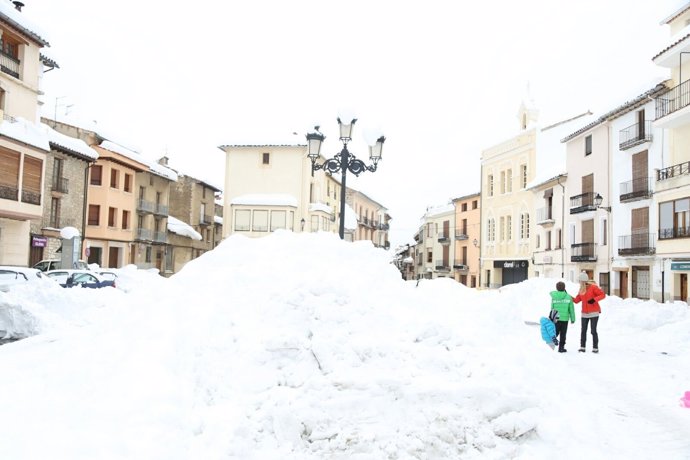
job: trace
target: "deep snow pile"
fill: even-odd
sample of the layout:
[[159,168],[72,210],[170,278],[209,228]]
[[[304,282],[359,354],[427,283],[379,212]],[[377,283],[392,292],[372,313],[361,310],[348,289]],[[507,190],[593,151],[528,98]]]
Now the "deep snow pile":
[[[106,458],[217,459],[546,458],[646,458],[654,454],[677,459],[690,452],[690,410],[679,408],[678,399],[690,385],[690,313],[685,303],[665,304],[607,298],[600,326],[602,354],[577,354],[579,323],[570,326],[568,354],[555,354],[541,341],[537,327],[525,324],[548,312],[548,294],[557,280],[538,279],[490,292],[477,292],[449,280],[403,282],[385,252],[365,243],[343,243],[333,235],[279,232],[261,240],[233,236],[170,279],[150,277],[127,290],[64,290],[52,300],[24,293],[35,318],[47,311],[62,318],[59,329],[47,320],[34,337],[0,347],[0,368],[13,378],[0,380],[0,444],[7,458]],[[0,310],[13,307],[0,294]]]

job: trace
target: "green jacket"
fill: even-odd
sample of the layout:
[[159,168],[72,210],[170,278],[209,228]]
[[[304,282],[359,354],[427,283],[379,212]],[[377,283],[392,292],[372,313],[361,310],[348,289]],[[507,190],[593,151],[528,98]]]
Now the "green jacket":
[[568,321],[575,322],[575,314],[573,300],[571,296],[566,291],[553,291],[550,293],[551,299],[551,308],[557,310],[559,314],[559,321]]

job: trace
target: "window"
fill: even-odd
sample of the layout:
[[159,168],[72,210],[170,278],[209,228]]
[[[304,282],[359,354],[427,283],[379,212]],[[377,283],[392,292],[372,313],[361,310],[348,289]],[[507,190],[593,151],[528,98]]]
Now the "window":
[[52,177],[53,185],[53,190],[62,190],[59,188],[61,180],[63,177],[63,166],[64,162],[63,159],[55,157],[53,164],[53,179]]
[[272,232],[278,229],[286,229],[286,211],[271,211],[271,230]]
[[506,237],[507,241],[511,241],[512,239],[512,216],[507,216],[506,219]]
[[152,261],[152,250],[151,246],[147,246],[146,248],[145,257],[145,262],[147,263],[151,263]]
[[270,163],[270,154],[268,153],[263,153],[262,156],[262,164],[265,165],[269,165]]
[[551,231],[546,231],[545,234],[545,249],[547,250],[551,250]]
[[659,238],[664,239],[690,236],[690,198],[683,198],[677,200],[661,203],[659,206]]
[[4,33],[0,39],[0,47],[2,52],[7,55],[17,60],[19,56],[18,52],[19,46],[18,42],[14,40],[6,34]]
[[607,232],[608,234],[607,227],[607,219],[602,217],[601,222],[601,235],[600,240],[602,245],[607,245]]
[[236,210],[235,213],[234,231],[250,231],[251,212],[250,210]]
[[51,201],[50,220],[50,227],[55,228],[61,228],[60,221],[60,202],[59,198],[52,197]]
[[506,180],[507,184],[506,185],[506,189],[507,193],[511,193],[512,191],[512,169],[508,169],[507,172],[506,176]]
[[172,272],[174,268],[173,259],[174,250],[173,247],[169,246],[167,248],[166,246],[165,259],[165,268],[167,272]]
[[589,135],[585,137],[585,156],[590,155],[592,152],[592,135]]
[[529,214],[527,213],[522,213],[520,216],[520,240],[524,240],[528,239],[530,235],[529,230]]
[[555,249],[561,249],[562,245],[562,229],[557,229],[556,232],[556,238],[555,245]]
[[432,263],[433,259],[433,252],[430,248],[428,251],[427,249],[427,263]]
[[493,175],[489,175],[488,178],[488,196],[493,196],[494,192],[494,180]]
[[132,175],[130,174],[125,174],[124,189],[125,192],[131,192],[132,190]]
[[202,198],[206,199],[206,189],[203,185],[201,186],[202,190]]
[[540,248],[540,243],[541,245],[540,239],[540,235],[536,235],[536,248]]
[[477,200],[473,200],[472,203],[472,209],[475,210],[476,210],[478,206],[478,202]]
[[144,217],[143,215],[139,215],[138,217],[138,221],[137,228],[139,229],[143,229],[144,227]]
[[25,155],[23,165],[22,202],[39,205],[41,204],[41,188],[42,176],[43,160],[26,155]]
[[461,206],[461,212],[466,212],[467,210],[467,203],[462,203]]
[[330,229],[330,219],[327,217],[322,217],[322,230],[327,231],[331,230]]
[[520,166],[521,182],[521,188],[526,188],[528,179],[527,174],[527,166],[528,165],[524,164]]
[[254,219],[252,223],[252,231],[257,232],[268,232],[268,211],[264,210],[259,211],[254,211]]
[[311,232],[317,232],[318,230],[318,225],[319,219],[318,221],[318,216],[311,216]]
[[505,171],[501,171],[500,176],[500,192],[501,194],[505,194],[506,192],[506,175]]
[[130,211],[123,210],[122,215],[122,229],[125,230],[129,229],[130,225]]
[[113,188],[118,188],[119,182],[119,171],[115,169],[111,169],[110,180],[110,187]]
[[99,225],[100,210],[100,206],[98,205],[89,205],[88,216],[88,225],[92,225],[97,226]]
[[109,207],[108,218],[108,227],[115,228],[117,223],[116,221],[116,217],[117,209],[112,207]]
[[18,190],[20,163],[20,153],[2,149],[0,152],[0,196],[4,199],[18,200]]
[[505,218],[506,217],[502,216],[499,219],[499,241],[504,241],[505,239]]

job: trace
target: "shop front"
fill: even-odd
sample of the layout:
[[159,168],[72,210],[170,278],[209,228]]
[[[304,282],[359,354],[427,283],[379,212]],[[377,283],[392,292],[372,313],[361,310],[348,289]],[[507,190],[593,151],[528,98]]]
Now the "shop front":
[[502,286],[518,283],[527,280],[528,276],[528,260],[494,260],[494,274],[495,272],[494,280]]

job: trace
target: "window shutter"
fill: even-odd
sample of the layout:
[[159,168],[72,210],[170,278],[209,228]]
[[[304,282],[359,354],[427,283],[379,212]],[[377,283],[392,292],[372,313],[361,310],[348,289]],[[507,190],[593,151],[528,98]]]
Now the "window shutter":
[[29,156],[24,156],[23,183],[23,189],[35,193],[40,194],[41,188],[42,168],[43,160]]

